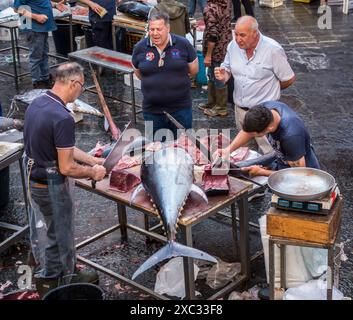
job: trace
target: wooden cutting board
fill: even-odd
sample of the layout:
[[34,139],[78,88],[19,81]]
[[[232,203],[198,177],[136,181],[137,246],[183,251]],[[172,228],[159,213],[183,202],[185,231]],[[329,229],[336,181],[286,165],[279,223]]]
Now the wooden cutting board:
[[8,142],[0,141],[0,161],[4,160],[5,159],[23,148],[23,144],[19,143],[12,143]]

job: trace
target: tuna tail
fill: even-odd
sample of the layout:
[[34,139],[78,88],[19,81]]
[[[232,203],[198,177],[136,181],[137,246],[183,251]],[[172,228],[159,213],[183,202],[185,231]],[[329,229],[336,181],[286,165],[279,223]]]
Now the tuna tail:
[[132,279],[133,280],[139,275],[158,263],[162,261],[170,258],[179,256],[195,258],[196,259],[206,260],[212,262],[217,263],[217,260],[212,256],[200,250],[185,246],[173,241],[167,243],[167,245],[162,248],[154,254],[139,267],[137,271],[133,274]]

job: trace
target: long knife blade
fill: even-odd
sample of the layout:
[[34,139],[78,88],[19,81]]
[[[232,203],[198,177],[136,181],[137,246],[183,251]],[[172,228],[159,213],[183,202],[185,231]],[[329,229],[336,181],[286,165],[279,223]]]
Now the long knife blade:
[[209,161],[210,162],[212,162],[212,158],[209,149],[203,144],[202,144],[198,137],[193,133],[193,130],[186,130],[184,126],[183,126],[172,116],[167,112],[165,110],[164,113],[167,117],[176,127],[176,128],[185,130],[186,135],[190,138],[191,141],[195,143],[196,146],[200,151]]
[[131,128],[131,120],[126,126],[119,138],[112,148],[110,152],[106,158],[103,164],[103,166],[106,168],[106,172],[108,175],[120,159],[122,155],[124,149],[127,144],[131,143],[131,141],[130,140],[126,138],[126,133],[129,128]]

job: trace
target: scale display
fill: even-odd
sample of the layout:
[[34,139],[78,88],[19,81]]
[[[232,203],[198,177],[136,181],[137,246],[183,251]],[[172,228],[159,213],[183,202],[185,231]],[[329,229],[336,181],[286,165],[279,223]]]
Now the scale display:
[[306,202],[297,201],[293,201],[281,198],[279,198],[277,202],[277,208],[281,208],[285,209],[311,212],[316,213],[318,213],[322,211],[322,204],[320,203]]

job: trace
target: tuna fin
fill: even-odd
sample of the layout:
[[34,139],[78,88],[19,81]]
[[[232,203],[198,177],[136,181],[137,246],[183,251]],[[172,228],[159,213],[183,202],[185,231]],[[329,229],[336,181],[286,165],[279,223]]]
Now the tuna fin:
[[193,192],[197,194],[204,199],[207,204],[208,202],[208,200],[206,195],[203,190],[199,187],[197,185],[193,184],[191,188],[190,192]]
[[135,189],[132,194],[130,200],[130,206],[135,199],[138,194],[143,190],[145,190],[142,184],[141,182]]
[[182,245],[173,241],[174,242],[167,242],[169,243],[154,254],[139,267],[137,271],[133,274],[132,279],[133,280],[139,275],[158,263],[164,260],[174,257],[181,256],[210,261],[216,263],[218,262],[214,257],[200,250]]

